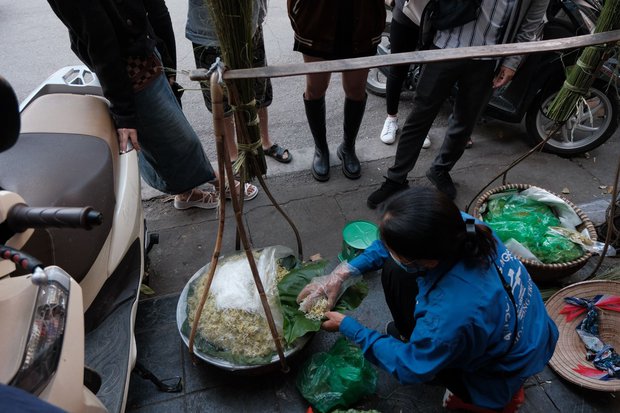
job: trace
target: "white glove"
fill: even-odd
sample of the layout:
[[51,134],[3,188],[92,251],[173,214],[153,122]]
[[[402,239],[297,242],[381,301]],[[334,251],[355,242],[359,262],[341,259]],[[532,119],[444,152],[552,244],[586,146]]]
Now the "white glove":
[[309,312],[318,301],[323,298],[327,298],[327,310],[333,309],[337,301],[347,288],[356,281],[356,275],[361,275],[359,271],[344,260],[329,274],[324,276],[316,277],[301,291],[296,300],[300,305],[300,310],[306,313]]

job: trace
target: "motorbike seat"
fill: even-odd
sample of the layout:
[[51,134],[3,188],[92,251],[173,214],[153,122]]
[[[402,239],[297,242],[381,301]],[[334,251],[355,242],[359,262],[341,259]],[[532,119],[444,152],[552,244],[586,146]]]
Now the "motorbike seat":
[[103,224],[88,231],[77,229],[37,229],[23,249],[37,258],[45,265],[57,265],[63,268],[79,282],[84,278],[102,249],[110,233],[115,205],[116,174],[118,166],[118,146],[115,127],[110,117],[106,101],[99,97],[68,94],[49,94],[37,98],[22,113],[22,130],[16,145],[0,155],[0,188],[19,194],[29,206],[39,207],[46,206],[79,207],[90,206],[103,213]]

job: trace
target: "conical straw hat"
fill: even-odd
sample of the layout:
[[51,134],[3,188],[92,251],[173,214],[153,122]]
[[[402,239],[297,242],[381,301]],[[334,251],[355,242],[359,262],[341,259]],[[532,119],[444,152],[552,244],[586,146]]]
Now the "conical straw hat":
[[[598,281],[586,281],[570,285],[560,290],[547,300],[546,305],[547,311],[558,327],[559,333],[559,339],[553,356],[548,365],[560,376],[570,382],[582,387],[593,390],[612,392],[620,391],[620,379],[611,379],[606,381],[584,375],[576,370],[580,365],[590,369],[596,369],[592,363],[586,360],[586,350],[584,344],[575,330],[586,314],[577,317],[571,321],[566,321],[566,315],[559,313],[566,304],[564,297],[576,297],[590,299],[597,295],[603,294],[620,296],[620,282],[614,281],[596,280]],[[620,312],[599,309],[599,319],[600,339],[605,343],[620,351]]]

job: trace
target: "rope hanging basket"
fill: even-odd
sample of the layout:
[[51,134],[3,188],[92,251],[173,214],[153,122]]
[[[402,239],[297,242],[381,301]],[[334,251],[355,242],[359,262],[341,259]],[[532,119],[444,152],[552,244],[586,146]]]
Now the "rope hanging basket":
[[[602,371],[595,369],[591,362],[586,360],[586,350],[582,341],[576,331],[576,327],[581,323],[583,316],[567,321],[565,314],[559,314],[566,304],[564,297],[592,298],[595,296],[604,294],[620,296],[620,282],[607,280],[599,280],[595,281],[587,281],[573,284],[560,290],[547,300],[545,305],[548,313],[558,327],[559,333],[559,339],[553,356],[549,363],[550,367],[561,377],[578,386],[592,390],[614,392],[620,391],[620,379],[602,380],[596,377],[599,372],[602,376]],[[620,312],[607,310],[599,309],[599,319],[600,339],[605,343],[617,349],[620,348]]]
[[[577,259],[568,262],[547,264],[517,256],[527,269],[530,275],[537,284],[549,284],[561,278],[571,275],[583,267],[592,255],[589,251],[585,251],[583,255]],[[473,211],[474,217],[482,220],[481,211],[491,195],[516,190],[520,192],[533,186],[526,184],[508,184],[489,190],[479,197],[475,204]],[[560,196],[550,191],[544,190],[563,200],[567,205],[571,207],[581,220],[582,224],[576,229],[580,231],[586,228],[590,237],[594,242],[597,238],[596,231],[592,223],[583,211],[571,202]]]

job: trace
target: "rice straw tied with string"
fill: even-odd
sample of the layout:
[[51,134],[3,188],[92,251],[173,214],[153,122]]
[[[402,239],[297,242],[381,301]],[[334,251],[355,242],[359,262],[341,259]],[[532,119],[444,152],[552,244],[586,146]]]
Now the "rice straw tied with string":
[[[237,133],[238,158],[234,166],[235,173],[239,173],[244,182],[266,173],[266,163],[260,139],[260,131],[253,83],[255,79],[238,79],[227,81],[226,85],[229,103],[233,107]],[[253,12],[254,0],[205,0],[209,8],[218,36],[222,56],[227,68],[234,69],[246,69],[252,67],[252,39],[256,28],[253,25]]]
[[[242,195],[247,180],[257,177],[266,190],[262,177],[266,172],[266,164],[260,138],[260,132],[253,85],[253,79],[230,81],[226,84],[228,99],[233,111],[237,128],[238,158],[233,171],[224,136],[223,119],[223,105],[221,73],[212,73],[210,80],[213,104],[214,125],[220,175],[220,187],[223,186],[224,174],[229,188],[235,188],[235,174],[240,173],[240,190]],[[254,29],[252,26],[253,0],[208,0],[206,3],[210,10],[216,29],[222,55],[228,67],[238,69],[251,68],[252,39]],[[289,371],[284,355],[283,345],[276,328],[273,317],[256,265],[242,219],[243,196],[232,196],[232,201],[238,236],[243,244],[246,255],[283,371]],[[224,212],[222,211],[218,227],[216,243],[209,272],[203,281],[206,284],[195,314],[189,341],[190,352],[193,352],[193,343],[200,318],[219,257],[224,224]],[[222,200],[224,190],[219,192]]]
[[[595,78],[595,74],[611,52],[615,49],[614,44],[592,46],[586,47],[579,57],[575,65],[571,68],[561,89],[549,107],[546,116],[559,123],[563,123],[576,113],[583,113],[588,104],[584,97],[588,92]],[[606,0],[596,24],[594,33],[599,33],[614,30],[620,28],[620,0]]]

